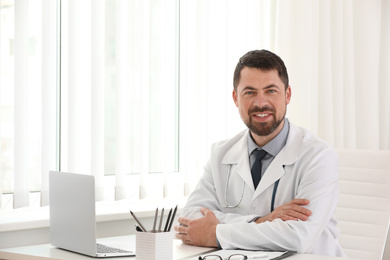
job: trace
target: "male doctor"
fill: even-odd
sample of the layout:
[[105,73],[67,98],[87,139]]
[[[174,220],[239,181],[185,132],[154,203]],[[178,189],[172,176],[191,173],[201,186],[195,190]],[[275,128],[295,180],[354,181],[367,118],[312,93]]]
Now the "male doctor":
[[291,97],[291,89],[286,68],[279,56],[266,50],[256,50],[249,52],[240,58],[234,73],[233,86],[233,99],[242,119],[248,128],[231,139],[214,144],[211,150],[211,157],[205,167],[205,171],[196,188],[191,194],[179,220],[180,226],[175,226],[176,236],[186,244],[198,246],[219,247],[223,249],[271,250],[292,250],[297,252],[337,256],[345,256],[337,240],[339,232],[337,228],[334,213],[338,198],[338,162],[336,153],[331,147],[307,130],[298,127],[284,117]]

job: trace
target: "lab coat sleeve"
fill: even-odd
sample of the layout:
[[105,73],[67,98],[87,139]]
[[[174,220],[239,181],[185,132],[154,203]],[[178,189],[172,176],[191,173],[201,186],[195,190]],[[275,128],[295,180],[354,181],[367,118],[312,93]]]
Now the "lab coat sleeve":
[[241,222],[248,223],[258,217],[257,215],[244,215],[233,213],[223,213],[221,210],[221,206],[224,202],[219,199],[217,194],[215,185],[213,177],[211,171],[211,165],[209,160],[204,169],[204,173],[202,177],[198,183],[195,189],[191,194],[180,216],[195,219],[202,217],[204,217],[200,211],[200,207],[205,207],[213,211],[220,223],[224,224]]
[[[337,235],[332,233],[337,231],[330,229],[328,225],[332,220],[338,197],[338,166],[336,153],[331,149],[324,149],[318,152],[307,151],[308,154],[300,155],[309,158],[303,162],[297,162],[292,170],[297,176],[294,183],[290,184],[297,186],[294,196],[297,198],[303,198],[308,199],[311,203],[306,207],[313,212],[307,221],[284,221],[277,219],[271,222],[265,222],[260,224],[240,222],[240,223],[219,224],[216,231],[218,240],[223,249],[235,249],[239,248],[253,250],[293,250],[303,253],[311,253],[319,240],[325,237],[330,237],[336,239]],[[339,252],[330,252],[329,254],[337,255]],[[335,250],[333,246],[329,246],[329,250]],[[329,238],[329,244],[334,243]],[[324,244],[323,247],[328,246]]]

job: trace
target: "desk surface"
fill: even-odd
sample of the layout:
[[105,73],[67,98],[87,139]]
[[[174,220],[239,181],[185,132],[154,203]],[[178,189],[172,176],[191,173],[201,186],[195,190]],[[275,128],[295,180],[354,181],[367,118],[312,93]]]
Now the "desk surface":
[[[9,260],[46,260],[50,259],[61,260],[66,260],[70,259],[75,260],[95,259],[90,257],[71,252],[54,247],[49,244],[44,244],[40,245],[3,249],[0,250],[0,260],[6,259]],[[174,250],[173,254],[174,256],[174,260],[196,260],[199,255],[208,253],[216,250],[212,248],[196,247],[183,244],[178,240],[173,240],[174,246],[173,245]],[[290,260],[334,260],[343,259],[343,258],[324,256],[301,254],[296,254],[287,258]],[[120,237],[116,237],[100,239],[97,241],[112,246],[118,246],[118,241],[123,245],[125,241],[134,241],[134,236],[122,236]],[[112,259],[124,260],[127,259],[135,259],[135,257],[121,257],[119,258],[109,258]],[[265,260],[269,258],[262,258]]]

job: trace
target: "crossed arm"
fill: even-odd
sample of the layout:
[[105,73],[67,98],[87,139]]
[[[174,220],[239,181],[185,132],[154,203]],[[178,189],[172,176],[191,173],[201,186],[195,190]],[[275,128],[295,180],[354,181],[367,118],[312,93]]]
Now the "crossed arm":
[[[173,227],[177,233],[175,238],[182,240],[183,243],[196,246],[217,247],[216,228],[219,222],[214,213],[210,210],[206,208],[201,208],[202,217],[197,219],[192,219],[180,217],[177,221],[182,225]],[[289,202],[280,206],[266,216],[256,219],[255,222],[259,224],[267,221],[271,221],[278,218],[284,221],[291,220],[299,221],[298,220],[306,221],[311,216],[312,212],[304,207],[302,207],[311,203],[305,199],[294,199]]]

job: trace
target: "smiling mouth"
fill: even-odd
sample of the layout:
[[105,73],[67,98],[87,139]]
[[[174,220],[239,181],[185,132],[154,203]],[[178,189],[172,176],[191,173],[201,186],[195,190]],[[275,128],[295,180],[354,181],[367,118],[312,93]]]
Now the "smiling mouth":
[[255,116],[263,118],[264,117],[268,116],[270,114],[266,114],[262,113],[264,114],[255,114]]
[[270,113],[261,112],[260,114],[259,112],[257,113],[252,114],[253,119],[257,122],[260,123],[264,123],[266,122],[271,118],[272,114],[272,113],[268,112]]

